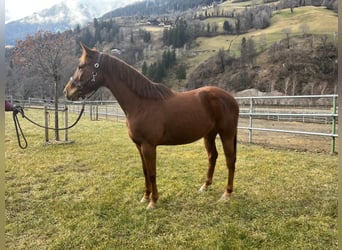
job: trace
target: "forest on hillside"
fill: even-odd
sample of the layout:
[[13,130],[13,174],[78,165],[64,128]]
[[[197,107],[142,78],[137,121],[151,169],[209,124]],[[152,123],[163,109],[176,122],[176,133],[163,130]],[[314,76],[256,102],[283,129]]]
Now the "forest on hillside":
[[247,89],[253,88],[263,92],[267,92],[275,94],[294,95],[328,94],[337,93],[338,67],[338,53],[336,44],[327,41],[327,37],[323,35],[315,37],[320,41],[315,44],[312,43],[313,35],[307,35],[304,37],[293,37],[290,39],[284,39],[277,43],[273,44],[270,48],[258,53],[256,51],[256,43],[251,38],[247,39],[243,38],[241,44],[241,56],[237,58],[230,56],[226,51],[220,51],[216,56],[201,64],[195,71],[191,73],[188,80],[189,88],[197,88],[206,85],[216,85],[233,92],[238,92]]

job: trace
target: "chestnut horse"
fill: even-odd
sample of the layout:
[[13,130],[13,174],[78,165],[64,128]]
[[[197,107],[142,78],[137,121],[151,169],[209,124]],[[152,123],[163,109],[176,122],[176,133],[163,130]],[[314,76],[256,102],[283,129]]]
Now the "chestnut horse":
[[137,147],[141,157],[143,170],[145,177],[145,191],[141,202],[149,202],[147,209],[155,208],[158,197],[156,181],[156,145],[177,145],[190,143],[204,137],[205,147],[207,151],[209,163],[206,180],[199,191],[206,191],[212,182],[213,175],[218,154],[215,143],[215,139],[218,133],[221,139],[228,169],[228,183],[222,198],[227,199],[233,191],[233,184],[236,156],[236,139],[239,108],[235,99],[225,91],[216,87],[208,86],[185,92],[176,93],[165,86],[151,81],[135,69],[116,57],[101,53],[80,43],[83,50],[80,63],[64,89],[64,93],[67,98],[74,101],[87,96],[102,86],[107,87],[114,95],[126,116],[128,131],[130,137]]

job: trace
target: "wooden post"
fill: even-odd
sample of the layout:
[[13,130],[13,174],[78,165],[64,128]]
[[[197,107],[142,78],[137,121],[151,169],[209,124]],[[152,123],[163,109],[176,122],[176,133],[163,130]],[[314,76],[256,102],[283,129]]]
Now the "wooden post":
[[253,126],[253,98],[250,98],[250,102],[249,115],[249,143],[252,143]]
[[48,142],[49,140],[49,136],[48,125],[49,127],[48,121],[48,117],[49,111],[48,113],[48,108],[45,104],[44,109],[45,125],[45,141]]
[[90,112],[89,110],[90,116],[90,120],[93,120],[93,118],[92,114],[93,108],[92,104],[90,104]]
[[[66,104],[64,109],[65,115],[65,128],[69,127],[68,126],[68,108]],[[65,140],[67,143],[68,139],[68,129],[66,129],[65,132]]]

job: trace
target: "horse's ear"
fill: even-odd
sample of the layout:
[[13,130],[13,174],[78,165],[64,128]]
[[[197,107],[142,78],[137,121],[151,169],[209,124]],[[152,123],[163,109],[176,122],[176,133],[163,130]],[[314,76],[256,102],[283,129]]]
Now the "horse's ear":
[[80,41],[80,45],[83,51],[87,52],[91,50],[91,49],[81,42]]
[[92,54],[91,53],[96,51],[96,49],[92,49],[87,46],[81,42],[80,41],[80,45],[82,49],[82,50],[88,54]]
[[79,43],[81,48],[82,48],[82,51],[84,49],[85,45],[84,46],[83,42],[80,41]]
[[81,62],[85,63],[88,57],[90,59],[94,57],[96,52],[96,50],[94,49],[92,49],[88,47],[84,44],[81,42],[80,41],[80,45],[82,49],[82,51]]

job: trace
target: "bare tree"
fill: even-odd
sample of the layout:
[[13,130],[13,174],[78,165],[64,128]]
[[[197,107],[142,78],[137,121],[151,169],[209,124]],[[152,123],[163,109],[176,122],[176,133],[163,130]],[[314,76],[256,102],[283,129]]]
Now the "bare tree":
[[285,38],[286,46],[289,50],[290,46],[290,39],[291,29],[289,28],[285,28],[281,31],[285,34]]
[[328,37],[325,33],[325,35],[320,36],[320,40],[322,44],[323,48],[325,48],[327,44],[328,38]]
[[59,141],[58,120],[58,101],[60,85],[63,49],[65,46],[67,39],[61,34],[55,34],[45,31],[40,31],[32,36],[28,36],[24,41],[18,41],[14,55],[14,61],[16,64],[29,70],[47,82],[53,82],[55,91],[55,139]]

